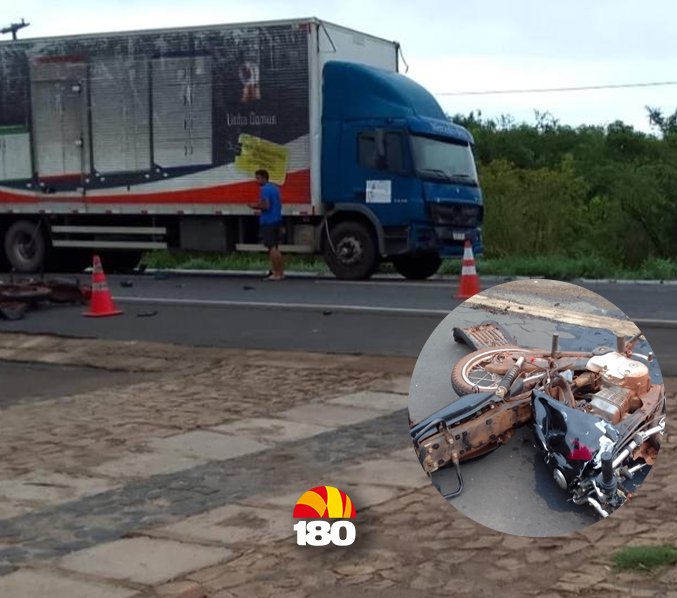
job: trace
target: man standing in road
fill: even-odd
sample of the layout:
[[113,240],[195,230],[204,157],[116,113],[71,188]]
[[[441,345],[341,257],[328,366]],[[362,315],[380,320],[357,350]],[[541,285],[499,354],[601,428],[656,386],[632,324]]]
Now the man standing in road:
[[267,248],[271,266],[271,270],[266,279],[276,281],[284,279],[284,269],[283,258],[279,248],[282,218],[281,213],[281,200],[279,188],[269,181],[269,172],[264,169],[260,169],[255,172],[255,179],[261,188],[259,203],[250,204],[250,208],[259,212],[259,232],[263,245]]

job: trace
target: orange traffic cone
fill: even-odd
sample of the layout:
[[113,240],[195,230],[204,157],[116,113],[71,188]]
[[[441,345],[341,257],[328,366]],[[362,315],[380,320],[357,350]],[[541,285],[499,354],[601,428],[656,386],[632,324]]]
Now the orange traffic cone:
[[118,310],[114,304],[110,291],[108,287],[99,256],[94,255],[93,262],[92,282],[90,310],[81,314],[88,317],[103,317],[123,314],[122,310]]
[[480,290],[480,282],[476,270],[475,261],[470,240],[466,239],[464,249],[464,253],[462,263],[462,270],[459,289],[455,297],[461,299],[467,299],[477,294]]

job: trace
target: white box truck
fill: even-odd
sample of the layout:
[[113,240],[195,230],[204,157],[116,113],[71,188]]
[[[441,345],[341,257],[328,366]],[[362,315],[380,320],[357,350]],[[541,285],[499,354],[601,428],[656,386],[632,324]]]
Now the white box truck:
[[423,278],[435,272],[443,256],[460,255],[466,238],[481,252],[482,199],[472,153],[472,136],[448,120],[432,95],[398,71],[399,44],[312,18],[285,21],[26,39],[0,42],[0,243],[2,265],[20,272],[80,270],[91,262],[92,252],[100,253],[109,270],[132,268],[145,250],[165,248],[223,252],[259,250],[256,218],[247,206],[259,196],[253,172],[265,167],[283,194],[284,252],[321,252],[339,278],[368,278],[381,260],[391,261],[406,277]]

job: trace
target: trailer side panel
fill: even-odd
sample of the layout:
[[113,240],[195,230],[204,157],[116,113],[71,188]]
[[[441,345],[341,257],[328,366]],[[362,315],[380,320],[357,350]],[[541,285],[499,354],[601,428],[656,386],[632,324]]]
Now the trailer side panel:
[[23,161],[0,160],[0,211],[11,211],[148,213],[242,213],[259,190],[252,181],[256,168],[267,168],[273,181],[281,185],[286,204],[310,204],[309,94],[308,27],[304,22],[272,25],[222,26],[213,28],[29,40],[0,44],[0,140],[11,139],[0,146],[19,148]]

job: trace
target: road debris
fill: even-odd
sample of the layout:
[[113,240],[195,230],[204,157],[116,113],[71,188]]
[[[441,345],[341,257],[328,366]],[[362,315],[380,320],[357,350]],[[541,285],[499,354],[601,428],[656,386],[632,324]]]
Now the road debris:
[[27,311],[41,302],[48,301],[54,303],[69,303],[84,304],[91,295],[91,286],[80,284],[77,279],[73,280],[56,278],[51,279],[29,279],[18,281],[0,281],[0,317],[9,320],[17,320],[22,319]]

